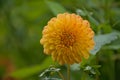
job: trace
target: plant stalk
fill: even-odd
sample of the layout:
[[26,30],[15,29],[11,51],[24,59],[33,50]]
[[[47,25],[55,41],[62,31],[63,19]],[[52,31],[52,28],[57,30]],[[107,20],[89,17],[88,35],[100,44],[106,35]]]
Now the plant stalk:
[[67,70],[67,80],[70,80],[70,65],[68,63]]

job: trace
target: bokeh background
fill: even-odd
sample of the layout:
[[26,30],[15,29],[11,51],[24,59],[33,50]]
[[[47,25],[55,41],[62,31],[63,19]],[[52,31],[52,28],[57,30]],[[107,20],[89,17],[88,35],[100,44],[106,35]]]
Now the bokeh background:
[[[47,56],[43,54],[43,49],[42,45],[40,45],[39,41],[42,35],[42,30],[43,28],[51,18],[55,16],[59,13],[67,12],[74,13],[81,15],[84,19],[88,19],[90,21],[91,25],[91,26],[96,34],[97,35],[101,35],[108,34],[116,30],[119,34],[120,28],[120,0],[0,0],[0,80],[42,80],[39,76],[42,71],[52,64],[52,60]],[[78,71],[72,71],[71,77],[72,79],[70,80],[119,80],[120,74],[120,39],[118,36],[118,38],[114,40],[108,44],[104,45],[89,62],[89,65],[94,65],[93,69],[97,72],[95,74],[91,72],[85,72],[85,71],[81,69]],[[66,71],[66,67],[64,66],[57,66],[60,67],[62,71],[61,72],[65,75]],[[103,38],[99,38],[100,41]],[[113,36],[110,37],[114,37],[114,34]],[[84,68],[84,66],[81,67]]]

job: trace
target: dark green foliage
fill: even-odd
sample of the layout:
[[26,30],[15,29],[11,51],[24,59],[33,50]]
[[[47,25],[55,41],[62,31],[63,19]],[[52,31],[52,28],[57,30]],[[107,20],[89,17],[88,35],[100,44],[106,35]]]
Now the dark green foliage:
[[[118,0],[0,0],[0,79],[1,80],[3,76],[7,74],[5,65],[3,64],[4,62],[1,58],[4,57],[9,59],[11,63],[10,64],[14,66],[15,69],[11,72],[9,72],[9,76],[16,78],[28,80],[40,80],[39,76],[42,71],[47,68],[52,64],[53,64],[57,65],[50,58],[43,54],[43,49],[42,45],[40,45],[39,41],[42,35],[42,30],[45,25],[47,25],[48,20],[53,17],[60,13],[68,12],[71,13],[75,13],[82,16],[85,19],[89,20],[91,24],[91,26],[95,33],[96,34],[95,39],[96,44],[95,48],[91,52],[91,57],[87,60],[82,59],[84,60],[80,64],[76,64],[71,66],[71,80],[119,80],[120,64],[120,1]],[[61,69],[62,73],[66,75],[66,66],[62,66]],[[56,78],[56,73],[55,76]]]

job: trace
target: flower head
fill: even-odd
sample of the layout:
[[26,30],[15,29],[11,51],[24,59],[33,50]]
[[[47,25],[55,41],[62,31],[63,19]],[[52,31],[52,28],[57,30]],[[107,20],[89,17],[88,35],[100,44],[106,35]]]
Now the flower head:
[[57,17],[52,18],[44,28],[43,32],[42,33],[43,35],[41,40],[40,41],[44,48],[44,53],[50,55],[52,55],[52,59],[55,61],[59,62],[61,65],[64,64],[69,64],[80,63],[82,57],[86,59],[89,58],[89,51],[94,48],[94,43],[93,36],[94,38],[94,33],[90,27],[90,25],[88,21],[87,20],[83,20],[80,16],[75,14],[64,13],[62,14],[58,14]]

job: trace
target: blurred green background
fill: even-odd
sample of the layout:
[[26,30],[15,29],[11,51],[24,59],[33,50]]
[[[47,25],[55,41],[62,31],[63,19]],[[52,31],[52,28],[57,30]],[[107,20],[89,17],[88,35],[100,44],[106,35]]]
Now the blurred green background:
[[[118,37],[119,38],[115,39],[113,34],[110,38],[114,40],[109,41],[109,37],[108,40],[107,40],[109,44],[107,44],[101,45],[101,48],[99,52],[98,50],[95,56],[87,62],[83,62],[81,69],[77,71],[73,70],[71,74],[71,80],[119,80],[120,72],[120,32],[119,34],[120,28],[120,0],[0,0],[0,80],[41,80],[39,76],[41,72],[45,69],[49,67],[49,65],[54,64],[51,59],[47,56],[43,54],[43,49],[42,45],[40,45],[39,41],[42,35],[42,30],[43,28],[51,18],[55,16],[60,13],[67,12],[71,13],[75,13],[82,16],[85,19],[89,20],[91,24],[91,26],[97,35],[102,35],[109,34],[115,31],[116,32],[118,33]],[[86,73],[85,69],[86,65],[92,66],[93,70],[94,70],[95,74],[91,72],[87,71]],[[64,66],[57,66],[62,69],[61,73],[66,74],[66,67]],[[105,40],[102,38],[98,38],[98,40]],[[98,68],[99,64],[100,65],[102,66]],[[56,73],[55,76],[56,78]]]

